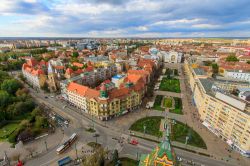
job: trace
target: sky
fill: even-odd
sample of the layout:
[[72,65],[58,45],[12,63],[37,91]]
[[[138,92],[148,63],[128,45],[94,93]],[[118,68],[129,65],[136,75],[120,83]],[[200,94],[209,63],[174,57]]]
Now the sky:
[[0,37],[250,37],[250,0],[0,0]]

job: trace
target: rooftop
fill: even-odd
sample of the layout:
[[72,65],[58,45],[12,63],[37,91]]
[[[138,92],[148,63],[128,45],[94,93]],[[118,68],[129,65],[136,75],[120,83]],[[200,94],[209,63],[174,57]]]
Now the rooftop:
[[205,73],[204,69],[200,68],[194,68],[193,71],[194,71],[196,75],[206,75],[206,71]]

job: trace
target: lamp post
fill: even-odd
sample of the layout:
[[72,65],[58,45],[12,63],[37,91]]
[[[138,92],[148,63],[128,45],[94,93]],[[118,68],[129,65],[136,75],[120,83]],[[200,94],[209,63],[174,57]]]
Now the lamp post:
[[46,139],[44,142],[46,150],[47,152],[48,150],[47,143]]
[[75,147],[76,159],[78,159],[78,154],[76,146],[76,142],[75,145]]
[[145,123],[143,127],[144,131],[144,135],[145,137],[146,130],[146,126]]

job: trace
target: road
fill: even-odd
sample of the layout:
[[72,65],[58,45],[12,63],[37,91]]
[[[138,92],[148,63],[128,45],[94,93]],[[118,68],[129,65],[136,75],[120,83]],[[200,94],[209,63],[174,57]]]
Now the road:
[[[31,94],[39,103],[43,103],[52,109],[57,113],[65,118],[70,119],[70,124],[68,128],[63,128],[64,132],[64,139],[68,138],[72,133],[76,132],[79,136],[77,146],[81,146],[86,143],[95,141],[95,138],[93,137],[93,133],[90,133],[85,130],[87,128],[94,125],[95,130],[101,136],[98,138],[98,143],[100,143],[105,147],[109,149],[118,149],[121,155],[127,155],[133,158],[139,153],[139,154],[152,152],[151,151],[158,144],[143,139],[139,139],[139,146],[135,146],[125,143],[122,147],[118,142],[111,138],[120,138],[121,134],[122,135],[130,137],[128,131],[123,129],[122,130],[113,126],[109,126],[103,123],[98,120],[94,119],[95,124],[92,119],[86,115],[75,112],[76,108],[73,108],[69,106],[64,109],[63,110],[63,106],[67,104],[65,103],[50,97],[46,99],[45,96],[52,95],[41,93],[29,88]],[[181,157],[185,160],[192,160],[196,163],[202,164],[210,166],[233,165],[238,165],[230,163],[199,155],[179,149],[175,149],[176,154]],[[45,154],[37,158],[31,160],[26,163],[27,166],[32,165],[41,165],[39,166],[51,165],[61,158],[70,154],[74,156],[75,149],[71,148],[62,155],[57,155],[55,148],[50,150]],[[157,93],[162,93],[161,91]]]
[[[50,98],[46,99],[45,94],[37,92],[30,88],[30,93],[38,102],[43,103],[50,107],[57,113],[61,115],[66,118],[70,119],[70,124],[68,128],[64,128],[65,137],[69,137],[72,133],[76,132],[79,135],[78,144],[85,143],[96,140],[93,137],[93,133],[90,133],[84,130],[93,124],[93,121],[90,119],[76,112],[71,107],[61,108],[67,103],[59,101],[54,98]],[[100,136],[97,141],[109,149],[113,149],[117,148],[121,155],[129,155],[132,157],[137,155],[137,152],[141,154],[142,153],[149,153],[157,144],[143,139],[139,139],[139,146],[135,146],[125,143],[122,147],[118,142],[111,138],[118,138],[122,135],[128,136],[129,135],[128,131],[119,131],[119,129],[110,126],[106,126],[106,127],[102,124],[94,123],[94,127],[97,132]],[[198,155],[193,153],[178,149],[175,149],[176,154],[184,159],[193,160],[194,162],[212,166],[231,165],[227,163],[207,157]],[[54,149],[50,150],[49,152],[42,156],[29,161],[26,164],[27,166],[32,165],[39,165],[43,166],[45,165],[49,165],[53,163],[64,156],[66,156],[75,150],[72,148],[63,155],[57,155]]]

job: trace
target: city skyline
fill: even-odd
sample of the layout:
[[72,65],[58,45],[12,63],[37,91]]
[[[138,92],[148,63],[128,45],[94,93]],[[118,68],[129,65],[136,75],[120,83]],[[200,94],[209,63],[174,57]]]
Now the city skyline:
[[1,23],[0,28],[0,37],[138,37],[142,38],[173,37],[245,37],[250,36],[250,17],[248,14],[250,7],[249,1],[245,0],[237,1],[233,0],[227,1],[223,0],[217,1],[203,1],[201,4],[198,0],[184,1],[161,1],[155,0],[151,1],[147,0],[131,0],[127,1],[115,0],[96,0],[89,2],[85,0],[72,0],[68,1],[48,0],[15,0],[11,1],[3,0],[0,5],[0,19]]

